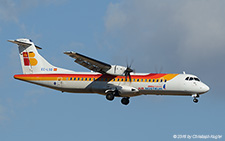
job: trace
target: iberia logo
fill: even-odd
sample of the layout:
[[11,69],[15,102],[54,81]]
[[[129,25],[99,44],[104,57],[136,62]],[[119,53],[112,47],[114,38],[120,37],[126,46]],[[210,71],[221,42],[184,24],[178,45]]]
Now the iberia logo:
[[36,66],[38,62],[34,57],[35,57],[35,53],[31,52],[27,53],[29,52],[23,52],[24,65],[27,66],[31,66],[29,65],[34,66]]

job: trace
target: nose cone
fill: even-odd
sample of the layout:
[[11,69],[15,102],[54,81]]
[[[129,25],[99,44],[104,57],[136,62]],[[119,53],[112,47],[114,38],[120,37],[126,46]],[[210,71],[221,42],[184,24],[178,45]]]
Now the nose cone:
[[202,89],[202,93],[205,93],[209,91],[210,90],[209,86],[208,86],[205,84],[203,84]]
[[205,85],[205,89],[204,87],[206,93],[207,92],[210,90],[209,86]]

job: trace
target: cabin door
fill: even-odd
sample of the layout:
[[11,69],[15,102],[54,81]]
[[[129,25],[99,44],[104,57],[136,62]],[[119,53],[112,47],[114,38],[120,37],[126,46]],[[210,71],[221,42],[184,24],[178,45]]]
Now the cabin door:
[[58,77],[57,80],[56,84],[57,84],[58,87],[62,87],[62,77]]

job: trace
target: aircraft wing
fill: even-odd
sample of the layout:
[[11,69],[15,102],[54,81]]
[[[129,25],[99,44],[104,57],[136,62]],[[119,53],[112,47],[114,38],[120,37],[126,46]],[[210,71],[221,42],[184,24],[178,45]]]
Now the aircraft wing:
[[111,69],[111,65],[108,64],[94,59],[83,55],[75,52],[64,52],[64,54],[68,55],[76,60],[75,61],[75,62],[93,71],[103,73],[107,73],[107,71]]

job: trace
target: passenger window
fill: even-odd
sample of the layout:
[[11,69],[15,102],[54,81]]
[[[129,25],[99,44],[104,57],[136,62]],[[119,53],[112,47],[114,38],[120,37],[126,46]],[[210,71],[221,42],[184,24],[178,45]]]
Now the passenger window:
[[80,79],[81,78],[77,78],[78,82]]
[[85,81],[87,81],[87,78],[85,78]]
[[164,82],[167,82],[166,78]]
[[135,79],[133,79],[133,82],[135,82]]
[[81,81],[83,81],[83,78],[81,78]]
[[155,81],[158,82],[158,79]]
[[121,80],[119,79],[118,77],[117,81]]
[[143,82],[143,79],[141,79],[141,82]]
[[163,82],[163,80],[162,78],[160,82]]
[[137,82],[139,82],[139,79],[137,79]]
[[152,82],[155,82],[155,79],[153,79]]
[[151,82],[151,79],[149,79],[149,82]]
[[123,79],[120,80],[123,81]]
[[91,78],[89,78],[89,81],[91,81]]
[[76,80],[76,78],[73,79]]

